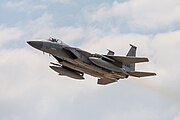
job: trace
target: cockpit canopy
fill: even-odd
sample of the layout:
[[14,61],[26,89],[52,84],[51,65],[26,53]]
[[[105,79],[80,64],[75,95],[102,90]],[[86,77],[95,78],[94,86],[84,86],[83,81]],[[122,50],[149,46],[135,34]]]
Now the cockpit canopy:
[[55,43],[58,43],[62,45],[68,46],[68,45],[64,43],[60,40],[53,37],[51,37],[47,40]]
[[60,40],[53,37],[50,37],[48,40],[52,42],[62,42]]

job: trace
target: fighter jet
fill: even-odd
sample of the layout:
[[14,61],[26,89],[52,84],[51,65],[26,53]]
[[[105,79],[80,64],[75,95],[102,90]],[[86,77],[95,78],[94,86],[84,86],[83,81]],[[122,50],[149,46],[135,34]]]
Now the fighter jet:
[[135,63],[148,62],[148,58],[142,57],[136,57],[136,53],[137,47],[131,44],[130,45],[131,47],[129,51],[126,56],[119,56],[113,55],[116,53],[109,49],[106,55],[97,54],[93,54],[91,53],[75,47],[72,47],[66,44],[60,40],[52,37],[48,39],[39,40],[35,40],[27,41],[28,44],[37,49],[44,52],[51,54],[58,62],[59,63],[55,63],[51,62],[49,67],[60,75],[67,76],[74,79],[80,79],[78,80],[84,79],[84,74],[88,74],[90,75],[98,78],[97,84],[104,85],[110,84],[111,83],[119,81],[117,80],[128,78],[129,76],[138,77],[154,76],[157,73],[149,72],[143,72],[135,71]]

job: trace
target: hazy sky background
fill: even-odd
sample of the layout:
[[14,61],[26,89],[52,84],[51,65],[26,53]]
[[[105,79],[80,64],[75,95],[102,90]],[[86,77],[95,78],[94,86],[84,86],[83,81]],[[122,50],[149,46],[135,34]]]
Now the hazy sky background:
[[[0,120],[180,120],[180,50],[180,0],[105,0],[50,0],[1,0],[0,3],[0,93]],[[32,48],[25,41],[38,38],[48,38],[52,36],[58,38],[70,45],[75,46],[94,53],[106,54],[108,48],[115,51],[117,55],[125,55],[129,48],[129,42],[138,46],[137,56],[146,56],[150,58],[150,63],[138,64],[135,69],[145,71],[154,71],[158,74],[156,77],[142,78],[128,78],[127,80],[105,86],[96,85],[98,79],[85,74],[85,81],[77,81],[73,79],[59,76],[48,67],[50,61],[57,61],[45,53],[45,56],[39,51]]]

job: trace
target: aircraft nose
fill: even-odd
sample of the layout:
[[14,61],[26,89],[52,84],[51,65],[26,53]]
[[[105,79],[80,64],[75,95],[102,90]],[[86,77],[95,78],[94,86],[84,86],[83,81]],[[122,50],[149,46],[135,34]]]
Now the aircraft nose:
[[42,46],[43,46],[43,42],[41,41],[27,41],[28,44],[37,49],[41,50]]

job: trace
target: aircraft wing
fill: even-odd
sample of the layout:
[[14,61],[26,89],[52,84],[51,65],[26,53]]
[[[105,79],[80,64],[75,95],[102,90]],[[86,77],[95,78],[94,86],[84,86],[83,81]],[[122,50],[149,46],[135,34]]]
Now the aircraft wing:
[[102,85],[106,85],[114,82],[117,82],[117,80],[114,80],[105,78],[102,78],[98,79],[98,84]]
[[157,73],[146,72],[142,72],[134,71],[130,71],[132,72],[127,72],[130,76],[139,77],[153,76],[157,75],[155,74]]
[[80,49],[79,48],[69,47],[64,47],[64,49],[69,55],[72,59],[78,59],[85,63],[90,64],[90,62],[89,58],[91,55],[92,54],[88,52]]
[[92,56],[92,54],[88,52],[78,48],[76,50],[82,54],[88,57]]
[[86,56],[86,57],[90,57],[92,54],[88,52],[78,48],[71,47],[67,46],[69,47],[64,47],[64,49],[69,51],[76,55],[77,55],[76,51],[77,51],[82,54]]
[[124,64],[130,64],[144,62],[149,62],[148,58],[142,57],[126,56],[119,56],[105,55],[105,56],[115,60]]

